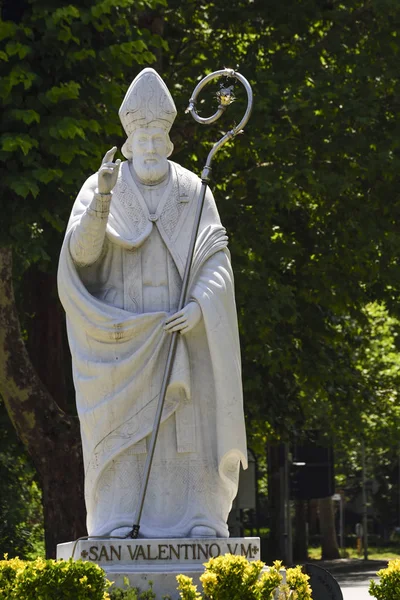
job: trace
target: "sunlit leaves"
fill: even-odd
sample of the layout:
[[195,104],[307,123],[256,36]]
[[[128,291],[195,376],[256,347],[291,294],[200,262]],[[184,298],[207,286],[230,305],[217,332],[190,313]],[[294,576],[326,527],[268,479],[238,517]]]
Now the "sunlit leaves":
[[58,26],[64,22],[69,24],[74,20],[80,18],[81,14],[78,8],[72,5],[67,5],[57,9],[52,13],[51,18],[48,19],[47,23],[49,27],[53,27]]
[[14,109],[10,111],[10,116],[20,121],[22,121],[27,125],[34,123],[40,123],[40,114],[36,111],[32,109]]
[[30,178],[22,176],[18,176],[13,178],[8,178],[8,185],[11,191],[15,192],[17,196],[23,199],[27,198],[31,194],[35,199],[39,193],[39,188],[36,182],[32,181]]
[[62,82],[59,86],[54,86],[48,90],[45,94],[46,98],[52,103],[57,103],[66,100],[75,100],[79,98],[79,93],[81,86],[78,82],[74,81],[67,82]]
[[[52,254],[56,257],[59,251],[61,231],[65,225],[73,199],[86,177],[98,168],[105,148],[123,141],[118,109],[127,86],[143,64],[154,63],[153,48],[168,47],[157,35],[153,46],[151,33],[140,29],[138,23],[139,11],[153,8],[162,3],[155,0],[144,2],[121,0],[118,5],[108,0],[92,0],[84,5],[65,2],[51,8],[40,0],[26,10],[20,23],[0,22],[0,96],[4,106],[0,136],[0,151],[4,172],[0,182],[0,207],[3,216],[0,226],[0,243],[12,242],[18,254],[24,254],[23,264],[28,265],[31,260],[46,260]],[[45,233],[38,237],[31,237],[33,222]]]
[[[397,367],[383,358],[388,348],[377,351],[373,322],[366,306],[384,306],[390,319],[399,314],[400,246],[398,223],[400,218],[399,91],[398,71],[400,4],[353,1],[342,3],[223,0],[218,3],[163,1],[163,36],[138,28],[138,12],[158,3],[102,0],[83,5],[66,3],[53,11],[34,3],[32,16],[19,26],[0,22],[0,94],[6,106],[1,153],[9,174],[1,183],[7,186],[2,198],[18,195],[15,211],[6,211],[4,229],[23,240],[23,222],[39,223],[45,234],[50,230],[58,236],[80,184],[97,166],[105,148],[123,142],[117,111],[128,84],[141,67],[153,63],[156,54],[177,106],[178,116],[172,135],[176,150],[173,159],[199,174],[211,145],[242,116],[247,98],[238,84],[237,100],[216,125],[205,129],[183,114],[196,82],[207,73],[225,66],[237,67],[252,83],[255,100],[253,114],[244,135],[225,147],[214,161],[212,185],[222,219],[229,235],[234,267],[242,346],[246,408],[250,421],[269,424],[269,435],[289,436],[309,425],[334,430],[358,431],[394,398],[386,384],[397,377]],[[209,115],[214,110],[217,87],[205,89],[199,109]],[[386,355],[394,360],[396,347]]]
[[11,101],[11,93],[13,92],[13,88],[22,85],[25,91],[29,90],[36,78],[35,74],[27,70],[27,67],[19,63],[14,65],[8,73],[8,74],[3,77],[0,82],[0,96],[6,105]]
[[27,155],[31,149],[38,146],[38,141],[26,134],[13,135],[5,134],[0,137],[0,146],[3,151],[12,153],[13,152],[21,152],[25,155]]

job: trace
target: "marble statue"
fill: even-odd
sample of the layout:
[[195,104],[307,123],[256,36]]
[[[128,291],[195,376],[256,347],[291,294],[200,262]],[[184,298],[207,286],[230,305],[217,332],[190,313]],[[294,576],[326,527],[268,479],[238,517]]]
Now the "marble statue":
[[176,108],[166,85],[153,69],[144,69],[133,81],[118,112],[127,137],[122,150],[126,162],[114,161],[116,146],[106,153],[98,172],[87,179],[76,199],[67,228],[59,264],[59,292],[66,314],[83,448],[88,534],[94,536],[124,536],[131,531],[165,363],[168,339],[173,331],[180,331],[174,365],[167,392],[140,528],[140,536],[145,538],[210,537],[228,537],[227,517],[237,490],[240,461],[245,468],[247,459],[242,397],[240,353],[232,271],[225,230],[221,224],[212,193],[207,191],[192,264],[189,303],[178,313],[177,306],[201,180],[194,174],[168,159],[174,148],[168,135],[176,115]]

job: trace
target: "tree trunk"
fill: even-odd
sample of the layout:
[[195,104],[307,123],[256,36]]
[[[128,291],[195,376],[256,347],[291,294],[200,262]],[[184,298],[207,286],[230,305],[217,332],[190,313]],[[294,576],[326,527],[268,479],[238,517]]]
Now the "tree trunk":
[[313,536],[318,535],[320,531],[318,517],[318,499],[311,499],[308,501],[308,505],[309,509],[308,512],[309,532],[309,536]]
[[0,252],[0,392],[11,420],[20,438],[30,455],[37,470],[43,494],[46,551],[47,557],[54,557],[57,543],[72,540],[85,534],[85,512],[83,490],[83,471],[80,435],[78,418],[69,416],[62,411],[41,381],[32,365],[22,338],[15,302],[12,280],[12,252],[10,247],[1,247]]
[[336,533],[334,514],[334,505],[331,497],[327,497],[318,500],[320,524],[322,551],[322,560],[335,559],[340,557]]
[[307,561],[308,556],[307,535],[307,520],[306,501],[301,499],[295,499],[295,518],[294,533],[293,558],[298,561]]
[[271,562],[274,560],[285,560],[284,517],[283,511],[284,501],[282,494],[282,485],[281,476],[283,455],[282,454],[282,444],[267,444],[268,471],[268,506],[270,529],[268,549],[267,556],[262,559]]
[[22,290],[22,306],[18,307],[20,316],[22,311],[30,316],[26,323],[28,333],[26,345],[31,362],[37,374],[52,397],[57,399],[57,404],[63,411],[68,412],[68,398],[74,398],[72,381],[67,380],[67,373],[71,371],[71,364],[66,333],[64,325],[64,314],[57,293],[56,274],[42,271],[33,264],[24,275]]

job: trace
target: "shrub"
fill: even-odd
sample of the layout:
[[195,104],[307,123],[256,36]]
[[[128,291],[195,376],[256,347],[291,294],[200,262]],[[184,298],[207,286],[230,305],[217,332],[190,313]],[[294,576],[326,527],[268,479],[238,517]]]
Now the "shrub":
[[139,593],[138,589],[130,586],[128,577],[124,577],[124,582],[125,588],[113,588],[110,592],[110,600],[138,600]]
[[197,590],[197,585],[193,584],[192,578],[182,574],[176,576],[178,586],[178,590],[180,593],[180,598],[183,600],[201,600],[201,594]]
[[[151,581],[147,590],[143,591],[130,586],[128,578],[124,578],[124,588],[113,588],[109,595],[107,591],[110,585],[103,570],[95,563],[79,561],[57,561],[38,558],[33,561],[23,561],[18,558],[8,560],[6,556],[0,563],[0,600],[156,600]],[[282,564],[277,560],[270,569],[263,572],[264,563],[260,561],[249,562],[244,556],[227,555],[209,559],[205,566],[205,571],[200,578],[204,592],[204,598],[211,600],[290,600],[311,600],[311,589],[308,583],[309,577],[302,572],[300,567],[286,570],[287,584],[282,584]],[[191,578],[182,574],[177,576],[178,588],[181,600],[202,600],[203,596],[198,591]],[[383,596],[375,596],[380,600],[394,600],[395,596]],[[162,596],[161,600],[170,600],[169,596]]]
[[[301,566],[287,570],[287,583],[283,585],[283,578],[281,573],[282,565],[280,561],[275,561],[269,570],[262,572],[264,565],[262,561],[249,562],[245,557],[226,554],[226,555],[210,559],[205,565],[205,572],[200,578],[204,592],[204,597],[213,600],[288,600],[312,600],[311,589],[308,582],[309,576],[301,572]],[[202,596],[197,590],[197,586],[193,584],[192,578],[178,574],[177,579],[181,600],[201,600]]]
[[379,582],[372,581],[370,582],[369,593],[378,600],[399,600],[400,596],[400,559],[397,559],[389,561],[387,568],[378,571],[377,574],[380,578]]
[[[148,582],[148,589],[144,591],[140,592],[138,588],[130,586],[129,579],[126,577],[124,577],[124,588],[117,588],[113,589],[110,593],[110,600],[155,600],[156,596],[153,590],[153,583],[150,579]],[[169,600],[169,596],[163,596],[163,599],[167,599]]]
[[215,558],[211,558],[205,565],[205,572],[200,578],[205,595],[220,600],[254,600],[257,598],[256,585],[264,564],[260,561],[249,562],[245,557],[228,554],[224,556],[219,556]]
[[259,595],[257,597],[263,600],[269,600],[273,598],[275,591],[279,592],[278,597],[284,599],[289,596],[289,590],[282,583],[283,578],[280,572],[282,568],[282,563],[279,561],[275,561],[268,571],[263,572],[257,586]]
[[62,561],[46,560],[39,558],[33,561],[23,561],[17,558],[9,560],[5,556],[5,560],[0,561],[0,600],[108,600],[109,596],[106,590],[110,583],[106,580],[104,571],[96,564],[80,561]]
[[10,597],[12,591],[14,587],[17,571],[23,568],[24,562],[17,558],[7,560],[7,555],[5,555],[5,560],[0,561],[0,597],[2,600]]
[[312,600],[312,592],[311,587],[309,584],[309,577],[307,574],[303,573],[300,566],[296,566],[295,568],[291,568],[287,569],[286,574],[286,579],[289,589],[293,591],[293,600]]

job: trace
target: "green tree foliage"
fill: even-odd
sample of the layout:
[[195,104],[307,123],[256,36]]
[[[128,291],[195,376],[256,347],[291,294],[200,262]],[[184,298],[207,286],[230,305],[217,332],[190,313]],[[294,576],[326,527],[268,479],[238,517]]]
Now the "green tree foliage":
[[[65,489],[74,490],[81,503],[81,482],[78,428],[57,406],[58,398],[45,397],[41,384],[27,364],[21,348],[10,286],[2,284],[9,278],[10,262],[7,247],[13,248],[14,267],[24,339],[46,359],[46,354],[62,356],[59,346],[63,341],[55,310],[48,310],[49,318],[41,322],[49,332],[35,331],[43,345],[30,339],[38,308],[30,305],[23,299],[22,273],[34,263],[37,270],[46,270],[54,285],[43,289],[42,303],[50,307],[50,298],[56,295],[55,276],[62,237],[74,197],[85,178],[97,169],[106,148],[123,139],[117,112],[127,84],[138,71],[155,60],[155,52],[166,45],[160,37],[138,26],[141,13],[163,3],[163,0],[122,0],[117,4],[108,0],[91,0],[78,3],[37,1],[31,2],[3,0],[0,24],[0,99],[3,107],[0,129],[0,212],[0,261],[1,265],[0,314],[4,326],[2,334],[0,389],[9,413],[38,471],[45,507],[47,552],[53,556],[58,535],[67,539],[79,536],[83,515],[74,510],[76,517],[66,518],[66,504],[72,507],[74,503],[66,494]],[[30,475],[26,475],[26,459],[15,449],[15,470],[10,469],[11,453],[2,454],[4,482],[11,494],[18,481],[24,479],[22,499],[28,500],[27,487]],[[14,551],[26,552],[22,538],[25,525],[30,519],[28,508],[23,515],[20,504],[16,501],[2,541],[13,540]],[[63,462],[51,465],[56,452],[65,442],[70,451]],[[50,365],[50,361],[39,370],[45,385]],[[61,531],[69,522],[70,534]],[[40,362],[40,356],[34,356],[34,364]],[[8,504],[10,496],[4,494],[3,499]],[[68,359],[64,368],[70,368]]]
[[366,305],[364,312],[368,322],[361,334],[367,338],[363,353],[359,354],[358,367],[367,383],[371,399],[368,410],[359,412],[362,423],[362,433],[338,430],[336,438],[336,462],[339,487],[346,487],[348,499],[352,499],[361,493],[362,474],[361,465],[361,442],[364,441],[366,452],[366,475],[369,500],[373,504],[377,522],[388,532],[398,523],[399,477],[399,434],[400,408],[398,398],[400,361],[399,344],[400,324],[398,318],[391,316],[385,307],[376,303]]
[[[0,133],[0,158],[3,164],[0,182],[0,243],[12,244],[19,257],[19,269],[34,261],[53,270],[74,195],[85,177],[96,170],[104,150],[124,140],[116,114],[127,85],[142,67],[156,59],[175,99],[179,113],[173,139],[176,149],[173,159],[199,173],[211,144],[243,114],[245,100],[238,87],[238,99],[216,126],[203,129],[183,113],[198,78],[222,66],[236,66],[252,82],[255,98],[254,113],[243,137],[224,147],[215,163],[213,187],[222,219],[228,230],[233,257],[242,344],[245,399],[251,444],[264,444],[266,433],[280,437],[314,427],[337,432],[342,440],[357,438],[367,427],[372,445],[399,438],[393,391],[398,383],[397,367],[387,372],[397,361],[397,347],[394,334],[399,313],[399,177],[398,74],[400,6],[397,0],[281,0],[236,0],[198,3],[194,0],[155,2],[95,0],[52,4],[40,0],[27,5],[19,23],[4,19],[0,24],[0,96],[5,110]],[[165,22],[163,37],[152,34],[152,20]],[[207,99],[198,106],[202,114],[211,114],[211,103]],[[148,29],[140,29],[140,13],[146,13]]]
[[11,429],[2,403],[0,402],[0,513],[0,547],[2,554],[6,553],[10,556],[17,555],[22,558],[28,558],[32,555],[43,552],[43,519],[41,503],[41,495],[35,480],[35,471],[27,459],[25,451],[16,438],[15,432]]
[[74,195],[86,176],[97,169],[105,148],[122,138],[117,112],[128,81],[141,67],[152,63],[156,59],[152,50],[164,44],[161,39],[138,27],[138,17],[145,8],[159,4],[163,0],[120,0],[117,5],[109,0],[94,0],[72,4],[62,1],[55,4],[39,0],[26,5],[19,24],[6,19],[0,22],[0,98],[4,108],[0,136],[0,159],[3,165],[0,183],[0,209],[2,213],[0,239],[2,243],[12,243],[24,256],[28,262],[48,260],[56,256]]
[[[364,307],[375,299],[385,303],[391,314],[398,314],[398,270],[399,238],[396,225],[400,206],[398,195],[399,161],[397,128],[399,83],[397,78],[399,44],[400,6],[395,1],[352,1],[344,3],[310,0],[302,2],[236,2],[201,5],[191,1],[182,9],[172,0],[168,4],[166,33],[171,50],[170,77],[186,99],[190,96],[194,65],[200,74],[236,62],[253,85],[255,100],[254,113],[243,137],[225,151],[214,171],[217,201],[230,236],[235,268],[243,352],[245,393],[248,417],[262,433],[271,425],[277,435],[303,428],[305,423],[329,430],[346,427],[348,432],[363,429],[363,416],[381,402],[375,392],[381,369],[377,362],[374,379],[358,366],[368,347],[369,324]],[[180,156],[195,167],[201,163],[210,139],[218,138],[218,127],[206,134],[196,126],[183,142]],[[238,115],[244,104],[238,100]]]
[[[206,4],[188,3],[183,11],[171,0],[166,13],[166,31],[173,58],[164,66],[186,102],[191,92],[193,63],[201,73],[236,64],[253,85],[255,102],[253,114],[243,137],[225,149],[214,170],[214,189],[223,222],[227,225],[234,265],[242,344],[245,399],[250,445],[263,451],[266,438],[297,435],[313,427],[334,436],[341,484],[353,484],[354,493],[360,490],[360,437],[366,440],[369,479],[379,480],[374,500],[386,527],[396,519],[397,472],[399,428],[397,395],[399,358],[397,336],[399,265],[399,192],[398,71],[400,8],[396,1],[338,2],[309,0],[275,2],[265,1]],[[200,170],[211,139],[218,139],[219,128],[202,129],[181,118],[183,132],[179,159]],[[234,119],[244,112],[239,89]],[[205,114],[212,114],[206,102],[198,108]],[[226,130],[229,126],[230,108],[224,120]]]

